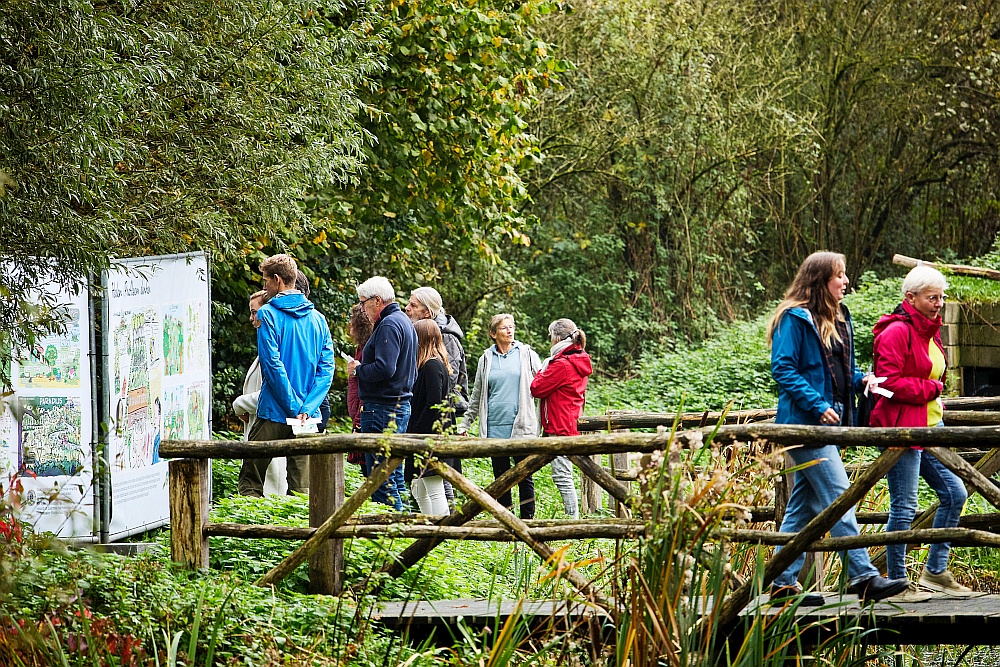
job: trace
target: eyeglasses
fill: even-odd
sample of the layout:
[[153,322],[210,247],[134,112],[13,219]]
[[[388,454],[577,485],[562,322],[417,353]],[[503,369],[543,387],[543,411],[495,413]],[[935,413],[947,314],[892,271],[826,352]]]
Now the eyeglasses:
[[947,295],[934,295],[926,297],[929,302],[933,304],[944,304],[948,298]]
[[366,302],[373,299],[378,298],[377,295],[374,296],[366,298],[359,298],[359,304],[363,306],[364,306]]

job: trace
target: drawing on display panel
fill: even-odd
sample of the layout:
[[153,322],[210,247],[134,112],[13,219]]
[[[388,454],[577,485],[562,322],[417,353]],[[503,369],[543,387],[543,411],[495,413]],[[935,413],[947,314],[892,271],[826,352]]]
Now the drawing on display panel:
[[19,463],[18,423],[15,414],[14,401],[13,396],[0,396],[0,485],[5,484],[9,475],[17,471]]
[[190,337],[186,337],[185,328],[185,314],[184,307],[179,304],[173,304],[165,308],[163,319],[163,335],[162,339],[165,371],[165,375],[181,375],[184,371],[185,349],[186,341],[190,341]]
[[184,367],[190,370],[202,369],[208,367],[207,332],[207,325],[203,312],[203,301],[186,305],[187,317],[185,335],[186,345],[184,349],[186,360]]
[[193,439],[205,439],[209,436],[206,432],[207,398],[206,384],[203,380],[191,384],[188,389],[187,417],[188,431],[188,438]]
[[61,388],[80,387],[80,310],[76,308],[67,308],[66,331],[61,334],[51,334],[38,339],[30,352],[20,359],[17,382],[20,388]]
[[84,464],[81,446],[81,412],[78,400],[70,397],[23,397],[19,399],[22,411],[21,436],[22,443],[20,469],[39,477],[74,475],[83,469]]
[[162,425],[162,404],[159,400],[162,368],[159,343],[162,333],[158,315],[151,307],[134,312],[128,311],[116,314],[113,326],[115,342],[114,383],[115,426],[112,433],[112,465],[117,469],[141,468],[152,464]]
[[185,425],[186,421],[186,402],[187,394],[184,386],[164,389],[163,426],[163,439],[186,439]]

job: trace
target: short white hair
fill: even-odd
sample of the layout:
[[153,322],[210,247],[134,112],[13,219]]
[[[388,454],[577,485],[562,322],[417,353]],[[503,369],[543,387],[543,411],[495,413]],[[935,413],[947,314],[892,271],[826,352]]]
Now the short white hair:
[[936,269],[926,265],[921,264],[913,268],[905,277],[902,286],[902,291],[904,298],[907,293],[919,294],[928,289],[938,289],[945,290],[948,286],[947,280],[943,274]]
[[443,301],[438,291],[432,287],[425,286],[412,290],[411,297],[415,299],[429,311],[431,318],[436,318],[439,313],[443,310]]
[[367,299],[375,297],[379,297],[385,304],[395,300],[395,294],[394,289],[386,277],[378,276],[373,276],[356,287],[356,291],[361,299]]

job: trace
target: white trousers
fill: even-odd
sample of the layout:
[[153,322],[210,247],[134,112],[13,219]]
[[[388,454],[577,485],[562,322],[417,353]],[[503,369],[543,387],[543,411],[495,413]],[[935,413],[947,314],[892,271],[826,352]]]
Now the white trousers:
[[418,505],[421,514],[434,515],[446,515],[450,513],[444,487],[444,480],[437,475],[414,478],[410,484],[411,495]]

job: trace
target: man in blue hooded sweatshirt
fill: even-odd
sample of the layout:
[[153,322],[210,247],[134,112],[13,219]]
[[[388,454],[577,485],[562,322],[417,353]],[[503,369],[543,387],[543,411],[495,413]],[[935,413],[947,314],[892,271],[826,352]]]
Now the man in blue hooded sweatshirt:
[[[263,382],[257,406],[257,420],[248,437],[248,441],[264,441],[293,438],[292,429],[285,420],[289,418],[305,419],[320,416],[320,405],[328,394],[334,372],[334,348],[326,320],[295,286],[298,267],[292,256],[282,254],[270,257],[259,265],[270,301],[258,310],[257,348]],[[263,480],[271,458],[244,459],[237,485],[240,495],[263,496]],[[308,493],[308,456],[292,456],[287,458],[287,475],[288,493]]]

